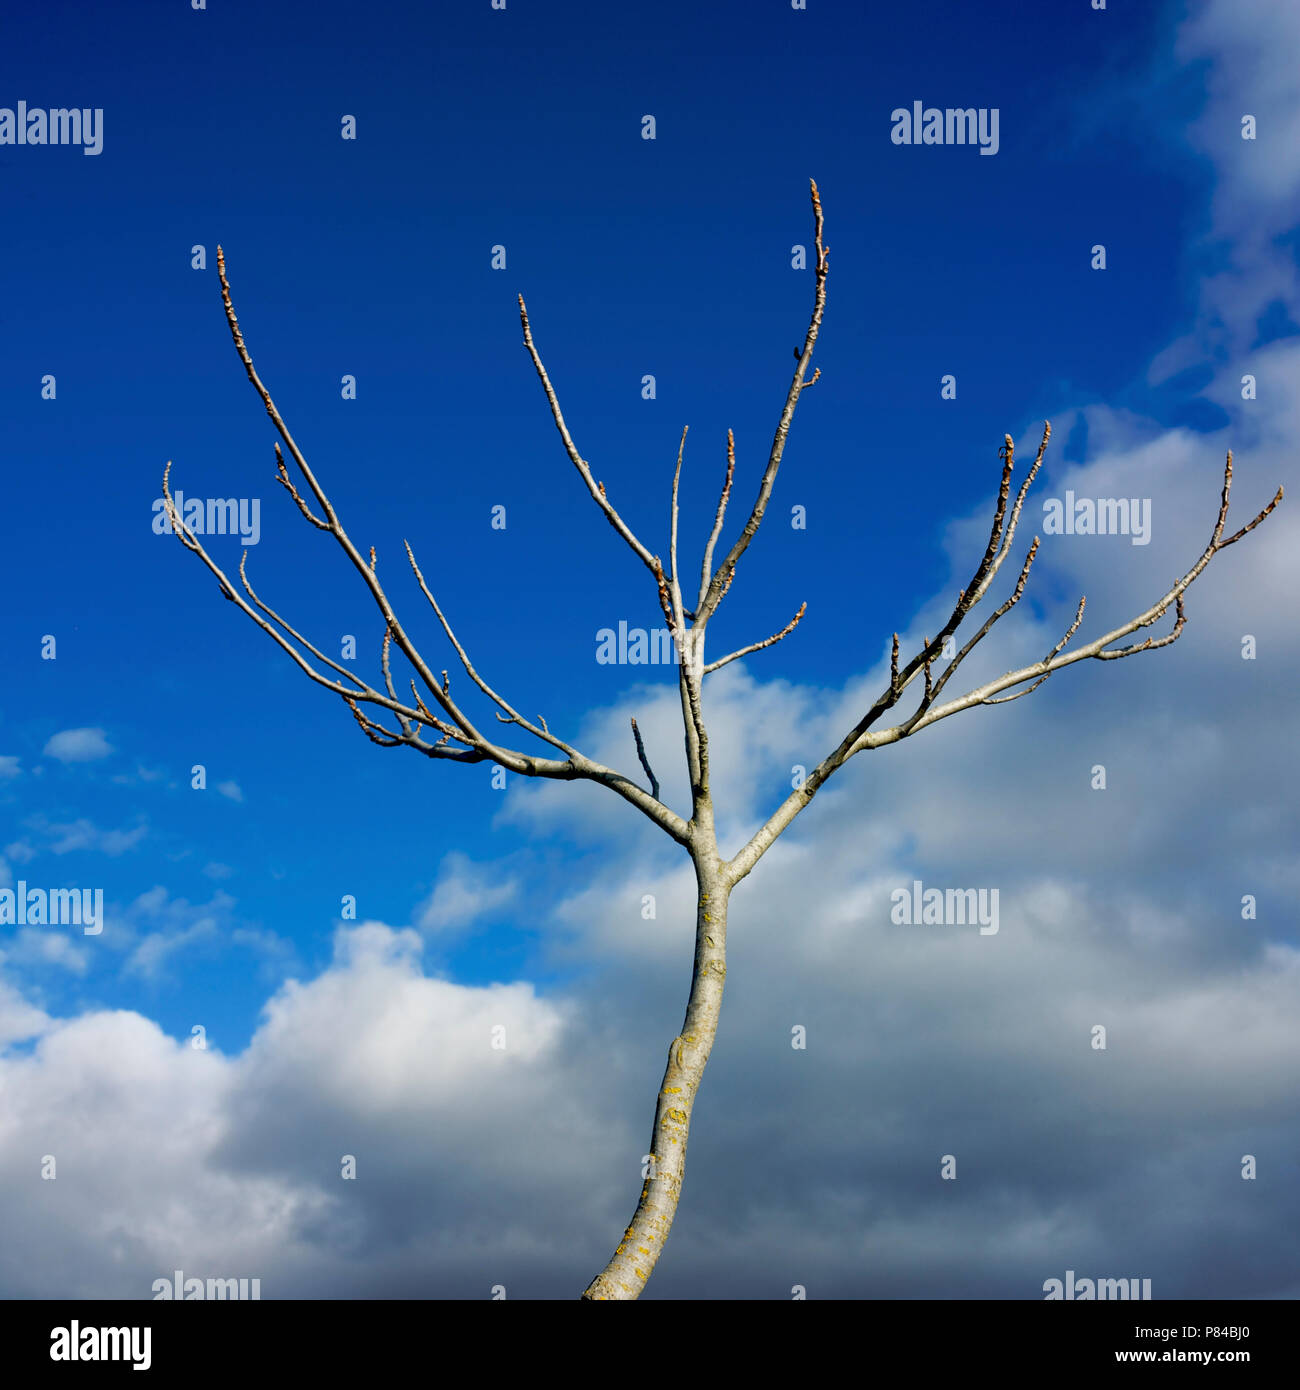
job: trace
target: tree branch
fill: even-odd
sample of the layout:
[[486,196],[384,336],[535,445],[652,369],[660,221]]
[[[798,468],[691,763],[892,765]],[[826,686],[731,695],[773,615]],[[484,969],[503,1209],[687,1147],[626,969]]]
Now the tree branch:
[[[500,747],[477,734],[471,746],[456,749],[443,746],[448,735],[468,743],[464,730],[451,735],[447,725],[432,715],[416,695],[415,706],[407,706],[377,691],[318,652],[281,619],[275,619],[318,658],[347,677],[358,689],[352,690],[319,673],[275,627],[245,602],[219,567],[180,518],[169,491],[169,460],[162,481],[167,514],[180,541],[198,556],[217,579],[223,595],[238,606],[243,613],[271,638],[311,680],[341,697],[350,707],[359,702],[372,703],[414,723],[430,724],[444,733],[444,738],[431,746],[415,737],[398,737],[369,720],[370,731],[415,748],[427,757],[469,763],[492,761],[522,775],[559,780],[589,780],[608,787],[660,826],[676,841],[689,848],[692,842],[692,829],[683,819],[622,774],[578,753],[565,761],[538,758]],[[276,615],[253,594],[254,601],[269,614]]]
[[658,781],[653,772],[648,761],[643,741],[635,717],[631,717],[631,726],[639,759],[651,785],[651,795],[658,801],[660,793]]
[[738,562],[759,528],[771,495],[796,407],[805,384],[805,376],[819,332],[825,305],[825,286],[828,269],[828,249],[823,244],[823,215],[816,180],[810,180],[811,196],[815,222],[815,243],[817,254],[815,301],[804,344],[775,434],[769,457],[752,511],[740,535],[720,567],[708,582],[707,590],[697,606],[697,625],[703,625],[716,609],[731,582]]
[[[163,489],[167,515],[178,537],[186,547],[197,554],[217,579],[222,593],[275,641],[312,680],[348,701],[362,701],[378,705],[413,722],[430,722],[431,717],[382,694],[321,653],[254,593],[244,570],[246,551],[241,561],[241,578],[254,603],[314,656],[349,679],[357,689],[350,689],[324,676],[307,662],[297,648],[240,597],[227,577],[180,518],[170,494],[168,476],[171,464],[168,460],[164,474]],[[472,750],[444,750],[438,756],[476,762],[505,750],[475,746]],[[549,770],[535,775],[557,775]],[[516,759],[523,755],[506,754]]]
[[435,613],[448,639],[453,646],[466,672],[478,688],[506,713],[507,718],[501,722],[516,724],[537,738],[559,749],[571,758],[578,756],[575,749],[549,732],[543,719],[539,727],[522,718],[512,706],[481,678],[455,634],[425,580],[409,543],[404,540],[403,544],[419,587]]
[[712,529],[703,556],[700,590],[696,606],[698,614],[704,604],[712,574],[712,560],[716,544],[722,530],[726,509],[734,478],[735,466],[734,432],[729,428],[727,436],[727,465]]
[[803,602],[794,618],[780,631],[759,642],[747,646],[705,666],[702,673],[707,675],[734,660],[756,651],[764,649],[777,643],[794,630],[806,612],[807,604]]
[[587,461],[581,457],[566,425],[558,399],[534,342],[524,299],[521,293],[518,297],[524,342],[545,392],[555,424],[570,458],[591,495],[610,523],[653,575],[659,562],[635,536],[607,498],[603,484],[594,479]]
[[[1281,486],[1267,506],[1227,541],[1221,540],[1232,480],[1232,459],[1228,453],[1220,507],[1211,540],[1198,560],[1156,603],[1136,617],[1071,653],[1063,650],[1082,620],[1082,600],[1071,628],[1046,659],[1001,676],[936,709],[928,707],[900,725],[875,733],[868,731],[871,722],[898,697],[881,697],[834,751],[826,757],[723,868],[731,885],[746,876],[774,841],[811,800],[822,784],[856,752],[892,744],[969,707],[989,703],[1006,703],[989,698],[1030,680],[1039,683],[1063,667],[1088,659],[1110,660],[1169,645],[1181,634],[1185,621],[1181,596],[1218,553],[1254,529],[1280,504],[1284,494]],[[973,586],[980,597],[988,587],[981,575],[996,547],[1000,558],[1005,555],[1028,483],[1037,469],[1037,461],[1017,501],[1010,526],[997,546],[1010,468],[1005,468],[993,540]],[[1174,603],[1178,619],[1170,634],[1114,651],[1107,650],[1118,640],[1159,620]],[[960,653],[938,683],[940,688],[955,666],[1021,594],[1038,544],[1036,538],[1013,594]],[[928,643],[908,667],[912,674],[931,659],[934,643]],[[891,692],[911,677],[897,678],[897,638],[891,663]],[[954,612],[959,622],[968,610],[965,590]]]
[[675,628],[680,632],[684,632],[687,615],[683,607],[679,577],[677,555],[678,547],[679,509],[678,495],[685,441],[689,426],[684,426],[680,443],[672,486],[670,528],[670,569],[669,594],[672,618],[669,628]]
[[[1044,659],[1044,664],[1048,663],[1065,647],[1076,632],[1081,622],[1086,602],[1086,596],[1081,596],[1076,612],[1075,618],[1060,641],[1055,645]],[[1036,689],[1048,678],[1049,672],[1024,690],[1012,695],[995,699],[986,699],[981,703],[990,704],[1008,703]],[[1182,600],[1180,595],[1178,602],[1180,619],[1182,614]]]

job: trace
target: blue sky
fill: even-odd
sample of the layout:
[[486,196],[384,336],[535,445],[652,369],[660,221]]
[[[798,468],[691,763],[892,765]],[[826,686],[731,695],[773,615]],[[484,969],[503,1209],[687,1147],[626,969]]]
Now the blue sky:
[[[801,401],[771,514],[715,627],[718,651],[759,639],[809,603],[798,634],[717,683],[724,837],[740,838],[843,733],[895,630],[916,633],[979,556],[1005,431],[1026,447],[1049,415],[1057,429],[1038,495],[1152,496],[1154,544],[1063,537],[1014,641],[1041,656],[1086,578],[1098,620],[1128,618],[1196,557],[1212,524],[1224,446],[1237,448],[1240,522],[1290,479],[1295,350],[1296,99],[1267,36],[1295,22],[1282,4],[1168,6],[748,4],[644,7],[472,3],[286,6],[137,4],[108,13],[55,2],[4,18],[0,105],[102,107],[103,151],[4,146],[6,529],[3,628],[10,664],[0,715],[0,875],[44,886],[102,886],[108,910],[102,937],[0,929],[12,1057],[36,1066],[61,1030],[122,1026],[148,1050],[207,1029],[216,1114],[304,996],[374,972],[427,1007],[513,989],[539,1040],[623,1035],[630,1060],[582,1121],[636,1148],[655,1082],[613,1000],[647,970],[644,1048],[657,1059],[680,1011],[689,944],[650,965],[617,937],[618,891],[675,901],[684,858],[619,800],[590,787],[492,787],[488,768],[444,766],[366,742],[342,703],[310,685],[221,595],[198,561],[151,527],[165,461],[184,494],[260,499],[261,534],[248,559],[258,593],[332,653],[348,632],[373,678],[381,630],[341,552],[303,522],[274,480],[272,429],[229,343],[214,266],[220,242],[253,360],[359,546],[376,545],[381,573],[436,669],[453,661],[403,564],[404,537],[481,671],[517,704],[635,771],[627,714],[639,714],[668,796],[680,775],[671,670],[596,664],[599,628],[660,625],[652,586],[582,493],[523,347],[514,299],[520,291],[579,447],[639,535],[666,554],[668,484],[684,424],[683,552],[699,555],[734,428],[737,510],[757,484],[811,302],[812,272],[791,269],[791,247],[811,244],[808,178],[821,187],[831,268],[818,383]],[[1102,921],[1176,919],[1210,987],[1295,949],[1293,874],[1278,857],[1295,809],[1277,774],[1277,696],[1294,669],[1283,511],[1197,584],[1186,640],[1158,656],[1073,670],[1012,710],[976,711],[934,732],[934,753],[895,749],[883,783],[854,766],[837,800],[797,828],[794,870],[773,857],[734,900],[733,917],[772,908],[781,876],[824,885],[790,909],[809,922],[840,922],[864,886],[970,869],[1013,884],[999,813],[1017,827],[1023,871],[1066,878]],[[913,102],[1000,110],[998,152],[891,144],[890,113]],[[215,1169],[295,1185],[251,1088],[241,1146],[204,1153]],[[377,1208],[355,1218],[373,1270],[311,1288],[311,1259],[281,1271],[281,1290],[350,1292],[400,1266]],[[720,1116],[789,1064],[775,1048],[717,1056]],[[1061,753],[1077,744],[1079,766],[1150,757],[1100,811]],[[1248,947],[1195,914],[1257,892],[1263,919]],[[388,1136],[384,1186],[394,1213],[431,1181]],[[729,984],[738,1013],[779,986],[740,947]],[[1222,1275],[1222,1290],[1249,1296],[1300,1283],[1293,1261],[1274,1251],[1263,1284]],[[677,1288],[708,1282],[683,1206]],[[856,1153],[839,1123],[827,1077],[818,1154]],[[810,1249],[849,1293],[880,1292],[874,1273]],[[536,1293],[563,1293],[563,1274],[516,1253]],[[1085,933],[1113,984],[1135,968]],[[1188,805],[1174,861],[1150,858]],[[912,1293],[945,1292],[942,1275],[918,1266]],[[1262,659],[1243,674],[1239,633],[1258,636]],[[335,935],[345,894],[367,927]],[[366,1028],[394,1037],[379,990]],[[232,572],[240,544],[218,536],[213,556]],[[1259,109],[1258,139],[1240,140],[1239,113]],[[1260,398],[1245,403],[1234,383],[1257,372]],[[909,1180],[867,1167],[874,1192]],[[11,1288],[60,1289],[14,1269]]]

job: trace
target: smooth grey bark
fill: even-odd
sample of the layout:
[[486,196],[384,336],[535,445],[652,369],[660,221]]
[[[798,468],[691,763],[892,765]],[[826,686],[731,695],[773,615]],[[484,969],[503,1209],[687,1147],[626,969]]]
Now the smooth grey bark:
[[690,993],[682,1028],[669,1046],[667,1062],[657,1098],[649,1151],[649,1170],[634,1215],[611,1259],[583,1293],[584,1300],[629,1300],[638,1298],[662,1253],[676,1213],[685,1171],[685,1160],[691,1120],[701,1081],[717,1034],[726,973],[726,922],[730,886],[721,870],[714,847],[693,854],[697,881],[696,941]]

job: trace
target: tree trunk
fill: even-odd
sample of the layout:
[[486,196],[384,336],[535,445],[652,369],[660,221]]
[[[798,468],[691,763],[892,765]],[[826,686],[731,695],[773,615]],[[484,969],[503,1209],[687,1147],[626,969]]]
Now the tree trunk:
[[715,853],[695,858],[698,889],[696,943],[691,990],[682,1030],[670,1045],[667,1065],[658,1097],[650,1146],[650,1171],[630,1225],[606,1267],[594,1278],[582,1297],[587,1300],[632,1300],[639,1297],[661,1254],[672,1225],[680,1195],[691,1116],[698,1089],[716,1034],[725,979],[726,915],[730,886],[724,882]]

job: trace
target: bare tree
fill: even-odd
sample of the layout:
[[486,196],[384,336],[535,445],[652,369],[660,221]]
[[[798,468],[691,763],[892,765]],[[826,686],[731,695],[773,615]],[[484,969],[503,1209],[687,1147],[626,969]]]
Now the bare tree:
[[[310,679],[342,698],[369,739],[383,747],[409,746],[429,758],[470,764],[488,761],[524,776],[598,782],[631,803],[683,847],[692,859],[698,888],[693,976],[684,1022],[671,1044],[655,1110],[650,1148],[653,1175],[644,1182],[631,1222],[610,1259],[582,1295],[588,1300],[638,1298],[661,1254],[678,1206],[692,1111],[716,1034],[726,972],[726,928],[729,894],[834,773],[857,753],[896,743],[964,709],[1013,701],[1033,691],[1061,668],[1087,659],[1114,660],[1169,646],[1185,628],[1184,593],[1215,556],[1259,525],[1282,500],[1283,490],[1248,524],[1225,539],[1233,456],[1227,455],[1219,508],[1210,541],[1190,569],[1140,615],[1067,652],[1082,623],[1085,601],[1081,596],[1073,622],[1045,657],[941,703],[938,699],[967,656],[1020,600],[1040,545],[1036,536],[1028,548],[1012,592],[953,656],[943,657],[944,646],[985,596],[1011,551],[1026,495],[1040,467],[1052,433],[1047,423],[1035,458],[1011,503],[1014,445],[1005,435],[1000,483],[987,548],[940,631],[903,664],[895,633],[888,684],[858,721],[739,851],[725,860],[718,848],[710,788],[709,746],[702,701],[703,679],[732,661],[771,646],[793,632],[807,605],[779,632],[706,663],[705,634],[765,516],[796,407],[821,370],[807,376],[824,313],[828,263],[819,193],[811,183],[816,253],[814,305],[754,503],[739,535],[716,568],[713,555],[723,531],[735,473],[734,438],[729,431],[726,469],[695,593],[678,566],[678,493],[687,429],[683,429],[671,490],[668,567],[631,531],[574,443],[533,337],[524,299],[518,297],[523,338],[567,454],[597,508],[649,573],[680,658],[678,677],[691,796],[689,820],[664,805],[636,721],[631,721],[635,748],[650,789],[587,756],[551,731],[544,717],[529,721],[479,674],[427,584],[409,544],[404,547],[415,578],[473,686],[494,706],[495,719],[551,749],[547,757],[506,746],[479,728],[461,706],[446,670],[434,672],[409,635],[378,576],[375,550],[363,557],[291,435],[254,366],[235,315],[220,247],[218,267],[228,327],[245,370],[320,512],[299,492],[275,443],[278,479],[309,523],[333,536],[361,577],[382,616],[381,691],[327,656],[256,595],[240,559],[240,593],[178,515],[169,490],[167,463],[163,486],[168,516],[178,537],[216,576],[222,593],[277,643]],[[922,689],[912,713],[885,728],[875,728],[919,677]],[[398,694],[389,663],[394,644],[413,670],[410,699]],[[1177,615],[1169,633],[1119,647],[1114,643],[1162,619],[1172,604]]]

